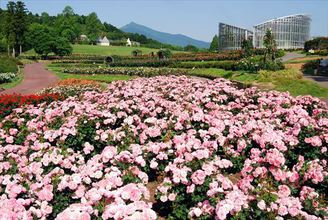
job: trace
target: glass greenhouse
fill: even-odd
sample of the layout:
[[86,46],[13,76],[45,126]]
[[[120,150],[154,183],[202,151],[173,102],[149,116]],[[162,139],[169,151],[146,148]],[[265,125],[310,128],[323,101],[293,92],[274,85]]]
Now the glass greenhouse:
[[295,15],[291,15],[278,18],[270,20],[254,26],[254,33],[253,44],[255,48],[263,48],[263,38],[267,30],[271,29],[274,37],[276,41],[278,49],[294,49],[303,48],[305,41],[310,40],[310,24],[311,20],[308,15],[300,14]]
[[246,29],[230,25],[223,23],[219,23],[219,44],[218,46],[219,50],[234,50],[241,49],[241,45],[243,40],[246,39],[250,39],[251,41],[253,34],[253,32]]

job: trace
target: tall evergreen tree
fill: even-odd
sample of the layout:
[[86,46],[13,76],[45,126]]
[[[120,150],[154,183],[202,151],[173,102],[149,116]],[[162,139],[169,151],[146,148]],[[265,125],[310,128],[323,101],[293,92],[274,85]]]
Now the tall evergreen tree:
[[252,41],[248,39],[244,39],[241,44],[241,47],[244,53],[244,56],[247,57],[251,56],[253,51],[251,50],[253,50],[253,46]]
[[97,40],[99,36],[103,30],[103,26],[101,22],[98,18],[97,14],[94,12],[93,12],[87,16],[86,19],[86,27],[87,35],[89,39],[92,43],[95,43]]
[[213,52],[218,50],[218,46],[219,40],[217,35],[215,35],[212,40],[211,44],[210,45],[210,49],[209,50]]
[[22,45],[24,44],[25,38],[25,34],[27,31],[27,10],[24,3],[22,1],[18,1],[16,4],[16,9],[14,18],[15,20],[15,28],[16,40],[16,44],[18,44],[19,48],[19,52],[21,55],[22,51]]
[[7,10],[5,14],[5,23],[4,28],[5,36],[7,43],[7,47],[8,57],[10,54],[10,48],[12,48],[12,56],[15,56],[15,44],[16,40],[15,27],[15,13],[16,3],[15,3],[11,1],[7,3]]
[[5,14],[5,19],[4,30],[7,43],[8,51],[8,56],[9,54],[10,46],[12,49],[12,56],[15,57],[16,53],[16,47],[19,47],[20,54],[22,51],[22,44],[24,43],[25,35],[25,34],[27,30],[27,11],[25,7],[25,4],[21,1],[17,1],[16,3],[12,1],[10,1],[7,5],[7,10]]
[[265,63],[268,59],[271,59],[271,61],[275,61],[276,57],[276,55],[277,45],[273,35],[271,29],[268,29],[266,32],[266,33],[263,40],[263,44],[266,50],[265,51],[264,59]]

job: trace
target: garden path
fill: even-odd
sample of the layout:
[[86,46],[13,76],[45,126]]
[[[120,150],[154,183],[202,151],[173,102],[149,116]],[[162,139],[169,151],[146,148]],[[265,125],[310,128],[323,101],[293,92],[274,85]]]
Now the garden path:
[[293,59],[305,57],[307,55],[303,54],[302,54],[294,52],[286,52],[286,54],[281,58],[283,63],[284,62],[285,62]]
[[39,91],[50,86],[55,84],[59,79],[54,73],[45,69],[45,64],[43,63],[35,63],[31,64],[26,64],[23,70],[24,78],[22,82],[18,85],[12,88],[4,90],[5,91],[0,92],[0,94],[11,94],[16,93],[25,95],[30,94],[34,94]]

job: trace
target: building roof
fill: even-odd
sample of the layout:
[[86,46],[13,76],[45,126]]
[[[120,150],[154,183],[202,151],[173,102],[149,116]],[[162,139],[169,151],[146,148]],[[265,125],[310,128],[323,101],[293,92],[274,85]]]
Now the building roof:
[[250,32],[254,32],[245,28],[240,27],[233,25],[221,22],[219,22],[219,26],[221,24],[234,27],[240,29]]
[[100,37],[98,40],[98,42],[101,43],[109,43],[109,41],[107,37],[105,35],[105,37],[101,39]]
[[306,14],[292,14],[294,15],[289,15],[280,17],[265,21],[256,25],[254,25],[254,27],[267,23],[275,21],[284,19],[288,18],[297,17],[304,17],[308,19],[312,19],[310,17],[310,15]]

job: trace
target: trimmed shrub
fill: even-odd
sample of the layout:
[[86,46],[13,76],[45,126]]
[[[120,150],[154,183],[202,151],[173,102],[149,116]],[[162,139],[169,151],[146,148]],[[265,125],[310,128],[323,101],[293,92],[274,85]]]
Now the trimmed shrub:
[[17,61],[16,59],[4,56],[0,56],[0,73],[7,73],[9,72],[16,73],[18,69],[17,66]]
[[316,59],[318,60],[311,60],[302,65],[301,70],[304,74],[308,74],[312,75],[314,74],[316,69],[318,68],[320,63],[320,59]]
[[274,71],[281,70],[285,68],[283,63],[279,60],[275,61],[268,61],[264,62],[263,60],[254,59],[256,58],[252,57],[251,58],[247,58],[240,60],[242,61],[237,62],[236,67],[237,70],[242,70],[252,72],[257,72],[260,70],[269,70]]

